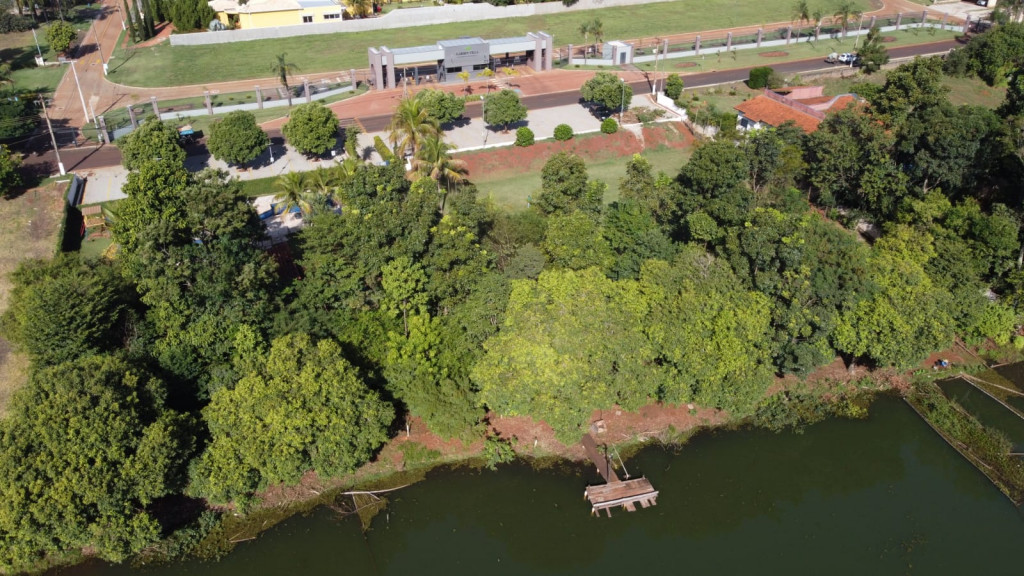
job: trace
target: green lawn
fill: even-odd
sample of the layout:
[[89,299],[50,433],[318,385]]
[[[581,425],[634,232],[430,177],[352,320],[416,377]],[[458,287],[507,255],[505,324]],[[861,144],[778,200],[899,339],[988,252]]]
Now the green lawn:
[[[680,1],[521,18],[468,22],[378,31],[309,36],[188,47],[163,44],[148,48],[122,50],[119,45],[111,66],[110,81],[133,86],[169,86],[266,77],[271,75],[270,67],[275,55],[285,52],[306,74],[367,67],[366,48],[372,46],[404,47],[434,43],[438,40],[463,36],[497,38],[539,30],[552,33],[556,46],[583,43],[583,37],[578,31],[580,23],[598,17],[603,21],[605,38],[626,40],[663,34],[689,32],[787,20],[792,11],[792,0],[707,0],[703,2]],[[843,0],[824,0],[817,5],[829,14]],[[859,9],[869,9],[869,0],[854,0]]]
[[[50,66],[42,68],[36,67],[34,59],[38,54],[32,31],[0,34],[0,61],[10,63],[13,71],[11,77],[14,89],[18,91],[37,92],[53,92],[67,70],[67,66]],[[76,6],[65,14],[68,19],[79,32],[79,39],[83,38],[92,21],[91,17],[96,9],[93,5]],[[49,27],[49,23],[42,23],[36,31],[41,52],[48,62],[56,62],[57,56],[46,43],[46,32]]]
[[[537,171],[498,179],[479,178],[473,181],[478,189],[480,198],[490,198],[497,207],[511,211],[518,211],[527,208],[527,197],[537,194],[541,187],[541,173]],[[587,164],[588,173],[591,179],[603,181],[608,187],[604,202],[609,203],[618,199],[620,179],[625,176],[626,157]],[[674,176],[690,156],[690,151],[667,148],[646,150],[643,154],[651,163],[656,173],[661,171]]]
[[[990,87],[977,77],[955,78],[947,76],[943,78],[943,84],[950,89],[949,98],[953,105],[973,105],[996,108],[1005,100],[1006,87]],[[863,82],[884,83],[885,78],[883,74],[848,78],[828,78],[821,83],[825,86],[825,94],[834,95],[850,92],[853,84]]]
[[[811,58],[818,56],[822,57],[822,66],[825,67],[824,59],[830,52],[854,52],[854,38],[834,40],[823,36],[819,41],[794,43],[787,46],[777,46],[758,49],[738,50],[725,54],[708,54],[693,57],[667,60],[659,62],[659,70],[684,74],[757,66],[770,66],[774,63]],[[929,29],[919,30],[886,33],[897,40],[884,45],[889,47],[939,41],[955,38],[959,33]],[[788,53],[783,57],[763,57],[760,53],[782,51]],[[643,70],[653,70],[654,62],[636,65]],[[864,41],[860,39],[858,44]]]

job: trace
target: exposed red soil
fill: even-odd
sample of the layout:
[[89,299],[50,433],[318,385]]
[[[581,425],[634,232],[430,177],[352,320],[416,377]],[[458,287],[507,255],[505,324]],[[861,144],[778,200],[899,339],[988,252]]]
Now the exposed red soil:
[[694,136],[683,123],[663,123],[642,128],[643,143],[631,132],[622,128],[614,134],[592,134],[562,142],[554,141],[543,141],[527,147],[511,146],[459,155],[460,159],[466,162],[470,179],[483,176],[492,178],[541,170],[548,158],[562,150],[578,154],[588,162],[597,162],[642,152],[646,148],[655,148],[663,146],[679,149],[684,149],[693,145]]
[[698,63],[694,62],[678,62],[673,65],[674,68],[685,68],[696,67]]
[[764,57],[784,57],[789,55],[789,53],[785,51],[769,51],[767,52],[763,52],[759,53],[759,56]]
[[885,36],[880,39],[880,42],[887,43],[895,42],[898,38],[890,36]]

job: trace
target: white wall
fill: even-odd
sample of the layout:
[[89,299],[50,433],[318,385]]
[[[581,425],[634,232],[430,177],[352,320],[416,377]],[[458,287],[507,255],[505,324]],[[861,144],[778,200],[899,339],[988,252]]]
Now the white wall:
[[[332,22],[242,30],[228,30],[216,32],[201,32],[185,34],[173,34],[170,38],[171,45],[202,45],[274,38],[390,29],[479,20],[488,20],[550,14],[622,6],[627,6],[674,1],[678,0],[580,0],[571,7],[566,7],[560,2],[548,2],[537,4],[522,4],[499,7],[484,3],[401,9],[396,9],[380,17]],[[510,31],[510,35],[522,35],[526,30]],[[394,47],[405,47],[399,41]]]

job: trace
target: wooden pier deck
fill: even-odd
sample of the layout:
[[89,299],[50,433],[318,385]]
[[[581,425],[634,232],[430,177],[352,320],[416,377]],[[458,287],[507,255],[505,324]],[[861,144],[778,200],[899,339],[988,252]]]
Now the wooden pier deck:
[[588,456],[597,467],[598,471],[605,480],[606,484],[587,487],[583,495],[592,504],[592,514],[599,514],[603,509],[610,518],[612,507],[621,506],[626,510],[631,512],[636,510],[636,504],[640,504],[644,508],[655,505],[658,493],[653,487],[650,481],[644,477],[624,480],[619,479],[609,459],[598,447],[596,442],[590,434],[585,434],[582,440],[583,446]]
[[601,485],[588,487],[585,491],[585,496],[590,502],[592,506],[592,513],[599,514],[601,510],[605,510],[610,518],[611,514],[610,507],[621,506],[631,512],[636,510],[635,504],[639,503],[644,508],[655,505],[658,494],[648,479],[643,477]]

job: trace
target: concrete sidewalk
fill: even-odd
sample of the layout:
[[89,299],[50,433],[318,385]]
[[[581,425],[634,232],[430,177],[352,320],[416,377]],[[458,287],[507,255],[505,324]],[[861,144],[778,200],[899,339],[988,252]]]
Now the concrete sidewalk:
[[[274,177],[289,172],[306,172],[334,165],[344,157],[341,152],[331,160],[313,161],[289,147],[277,143],[272,146],[274,159],[272,163],[269,150],[249,166],[244,168],[231,167],[207,154],[187,157],[185,165],[188,170],[195,172],[209,167],[222,169],[242,181]],[[579,104],[539,109],[530,111],[526,121],[521,124],[530,128],[538,140],[552,138],[556,126],[563,123],[571,125],[575,134],[598,131],[602,122]],[[445,139],[455,147],[455,152],[502,146],[512,145],[516,138],[516,126],[510,128],[508,132],[502,132],[500,128],[486,127],[481,118],[475,118],[445,132]],[[120,190],[127,177],[127,171],[121,166],[101,169],[90,169],[79,174],[87,179],[82,204],[90,204],[122,199],[127,196]],[[388,135],[385,131],[358,135],[358,147],[365,160],[375,163],[381,162],[381,158],[373,148],[374,137],[379,135],[386,143]],[[650,106],[649,100],[645,97],[635,99],[639,105]]]

